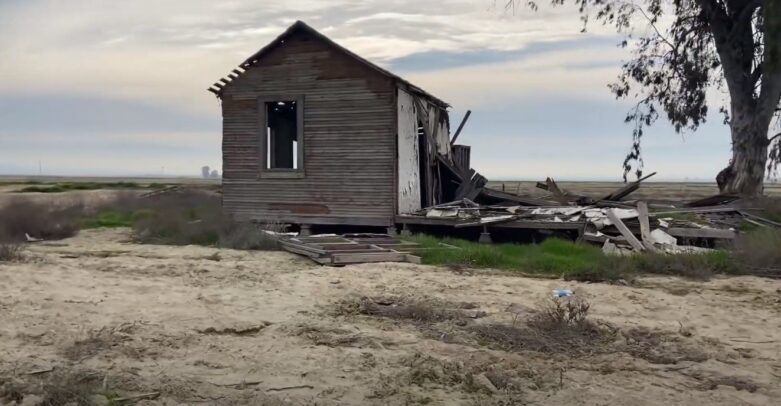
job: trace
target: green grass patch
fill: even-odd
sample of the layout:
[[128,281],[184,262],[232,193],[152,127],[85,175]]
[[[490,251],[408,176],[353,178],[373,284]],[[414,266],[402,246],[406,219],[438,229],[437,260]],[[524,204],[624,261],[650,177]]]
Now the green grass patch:
[[[603,281],[630,280],[641,274],[655,274],[680,276],[695,279],[706,279],[715,274],[733,274],[738,272],[736,262],[728,251],[716,251],[705,253],[668,255],[647,253],[628,256],[606,256],[599,247],[587,244],[579,244],[569,241],[550,238],[539,244],[481,244],[464,240],[446,238],[442,239],[424,235],[416,235],[407,239],[419,243],[423,249],[419,253],[424,264],[494,269],[527,275],[544,275],[560,277],[570,280],[601,282]],[[457,248],[447,248],[443,243]]]
[[82,229],[103,228],[132,227],[137,222],[151,215],[150,210],[141,210],[127,211],[106,209],[99,212],[93,216],[82,219]]
[[[478,268],[489,268],[533,274],[565,275],[571,273],[576,272],[599,262],[604,256],[599,248],[590,245],[580,244],[558,239],[548,239],[540,244],[481,244],[464,240],[447,238],[443,239],[422,235],[416,235],[409,239],[420,244],[425,249],[421,251],[422,261],[427,264],[440,265],[454,265]],[[440,243],[458,247],[458,249],[450,249],[443,247]]]

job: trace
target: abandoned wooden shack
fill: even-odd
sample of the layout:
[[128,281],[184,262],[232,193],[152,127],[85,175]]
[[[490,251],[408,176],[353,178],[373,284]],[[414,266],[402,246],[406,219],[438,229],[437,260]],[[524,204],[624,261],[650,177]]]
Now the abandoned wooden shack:
[[405,80],[349,51],[299,20],[273,41],[248,58],[236,69],[209,88],[221,101],[223,124],[223,209],[240,221],[299,223],[306,230],[312,225],[394,226],[396,216],[415,212],[424,207],[466,197],[484,184],[486,180],[469,168],[469,146],[451,145],[447,103]]

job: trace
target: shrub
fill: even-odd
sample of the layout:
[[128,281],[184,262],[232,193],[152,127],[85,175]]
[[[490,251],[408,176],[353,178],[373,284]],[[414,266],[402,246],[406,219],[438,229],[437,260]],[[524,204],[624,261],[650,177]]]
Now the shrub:
[[83,212],[83,207],[80,203],[60,207],[47,205],[26,199],[14,199],[4,206],[0,207],[0,232],[11,241],[21,242],[26,240],[26,235],[46,240],[60,239],[74,236],[80,228],[79,222]]
[[630,257],[631,263],[638,272],[654,274],[682,276],[694,279],[705,280],[716,274],[734,273],[736,269],[735,263],[727,251],[710,251],[712,252],[681,254],[647,253]]
[[[138,210],[138,206],[126,205],[125,210],[134,210],[130,216],[136,240],[143,243],[179,245],[195,244],[247,250],[271,250],[277,248],[276,238],[263,230],[282,231],[282,225],[272,223],[261,225],[250,223],[240,223],[223,214],[220,197],[206,192],[193,190],[161,196],[157,198],[145,200],[144,207]],[[127,216],[120,220],[128,220]]]
[[17,261],[23,258],[23,246],[18,242],[12,241],[0,234],[0,262],[4,262]]
[[553,297],[543,301],[538,304],[538,311],[533,320],[533,322],[542,326],[559,326],[576,327],[586,322],[590,308],[590,303],[585,299],[578,296],[572,296],[563,298]]
[[278,232],[283,231],[283,225],[271,223],[260,225],[252,223],[238,223],[231,220],[227,220],[228,225],[224,226],[219,238],[219,243],[220,247],[244,250],[273,250],[278,249],[277,237],[265,231]]
[[741,234],[735,240],[734,254],[740,265],[742,273],[753,273],[758,270],[776,269],[776,273],[781,274],[781,230],[773,228],[758,228],[749,232]]

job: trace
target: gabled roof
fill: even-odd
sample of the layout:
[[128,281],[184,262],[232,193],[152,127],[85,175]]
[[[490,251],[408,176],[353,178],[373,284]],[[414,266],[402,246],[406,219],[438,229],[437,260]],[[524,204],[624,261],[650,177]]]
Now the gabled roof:
[[348,56],[360,63],[393,80],[403,85],[411,92],[422,96],[429,99],[442,107],[450,107],[447,103],[398,76],[361,57],[333,41],[302,21],[297,21],[274,40],[262,48],[239,65],[239,69],[235,69],[229,74],[227,78],[222,78],[211,87],[208,90],[220,97],[222,88],[261,60],[264,56],[268,55],[271,51],[284,44],[287,39],[299,33],[306,33]]

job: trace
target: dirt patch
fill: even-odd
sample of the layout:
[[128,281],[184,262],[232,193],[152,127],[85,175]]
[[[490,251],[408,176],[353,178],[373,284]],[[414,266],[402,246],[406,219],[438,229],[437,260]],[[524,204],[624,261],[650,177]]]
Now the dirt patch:
[[624,350],[633,356],[657,364],[675,364],[682,361],[702,362],[710,358],[704,348],[712,348],[716,345],[713,339],[708,342],[698,342],[694,340],[687,340],[671,332],[656,331],[645,328],[632,328],[621,333],[625,340]]
[[[255,252],[201,247],[141,245],[130,242],[130,230],[84,230],[74,238],[25,246],[35,261],[0,262],[0,349],[0,384],[23,383],[16,394],[45,396],[26,387],[38,388],[53,373],[100,373],[86,381],[90,395],[129,397],[159,392],[155,399],[141,399],[137,404],[295,404],[392,406],[410,404],[450,405],[583,404],[587,406],[629,404],[643,406],[663,403],[696,405],[773,404],[781,395],[777,385],[781,331],[771,328],[781,309],[775,302],[781,282],[744,276],[696,282],[666,277],[643,278],[638,286],[620,286],[525,278],[485,272],[457,274],[443,268],[406,264],[366,264],[338,268],[321,267],[284,252]],[[561,287],[589,299],[585,318],[578,317],[580,306],[553,308],[555,327],[545,326],[539,302]],[[674,295],[663,287],[689,286],[688,295]],[[12,398],[13,385],[6,385],[3,396]],[[122,253],[118,255],[81,255],[89,252]],[[582,320],[596,324],[597,332],[592,332]],[[219,261],[206,258],[219,252]]]
[[90,331],[85,338],[77,340],[70,345],[62,349],[62,355],[66,358],[73,361],[82,361],[97,355],[112,348],[120,346],[125,342],[131,340],[131,334],[136,325],[131,324],[127,324],[112,328],[102,328],[98,330]]
[[57,371],[37,376],[26,376],[24,380],[17,378],[9,379],[0,386],[0,400],[7,402],[13,402],[17,404],[34,405],[57,406],[72,404],[84,406],[105,404],[112,395],[105,389],[101,385],[102,376],[98,372],[89,370],[70,370],[68,371]]
[[272,323],[265,322],[258,324],[242,324],[231,326],[227,326],[209,327],[197,330],[200,334],[229,335],[243,336],[246,335],[252,335],[256,334],[271,324]]
[[452,320],[464,320],[470,318],[475,318],[483,316],[485,312],[467,312],[466,309],[474,309],[476,305],[472,303],[453,303],[429,298],[419,299],[398,296],[394,297],[364,297],[356,301],[341,301],[336,308],[335,314],[353,314],[358,313],[378,317],[382,317],[391,319],[411,321],[419,323],[434,323]]
[[703,377],[695,376],[695,379],[702,380],[700,387],[703,390],[714,390],[721,386],[725,386],[732,387],[739,391],[756,392],[760,387],[749,378],[732,376]]

